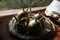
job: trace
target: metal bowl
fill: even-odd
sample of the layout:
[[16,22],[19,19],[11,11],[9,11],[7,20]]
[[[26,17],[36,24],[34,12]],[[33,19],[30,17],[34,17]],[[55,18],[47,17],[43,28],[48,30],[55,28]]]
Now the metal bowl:
[[[40,19],[37,19],[41,22],[38,22],[42,25],[39,26],[43,25],[41,26],[43,27],[37,28],[37,31],[39,29],[39,31],[36,35],[35,33],[31,35],[30,36],[30,32],[29,35],[27,31],[26,30],[24,35],[22,32],[17,32],[20,31],[16,29],[18,28],[15,27],[17,21],[16,20],[14,17],[10,20],[8,24],[9,30],[13,35],[19,37],[17,38],[26,39],[42,39],[55,32],[55,27],[53,23],[47,18],[44,16],[40,14],[39,16],[42,16],[38,18]],[[32,30],[33,32],[34,27],[29,30]],[[35,26],[38,27],[38,26],[39,25]],[[34,13],[34,15],[35,15],[35,14]],[[38,17],[38,16],[37,15],[37,17]],[[34,17],[33,16],[33,18],[34,18]],[[17,25],[17,27],[18,27],[18,26]],[[19,25],[19,27],[20,27],[20,26]],[[35,29],[35,31],[36,31],[36,30]],[[35,35],[34,36],[34,34],[35,34]]]

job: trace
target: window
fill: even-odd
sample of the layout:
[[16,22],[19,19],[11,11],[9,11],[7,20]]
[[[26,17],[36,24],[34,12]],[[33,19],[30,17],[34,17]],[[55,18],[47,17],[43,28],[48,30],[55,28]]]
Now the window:
[[27,7],[31,7],[29,6],[34,7],[40,7],[49,5],[52,0],[0,0],[0,10],[11,9],[19,9],[25,7],[26,8]]

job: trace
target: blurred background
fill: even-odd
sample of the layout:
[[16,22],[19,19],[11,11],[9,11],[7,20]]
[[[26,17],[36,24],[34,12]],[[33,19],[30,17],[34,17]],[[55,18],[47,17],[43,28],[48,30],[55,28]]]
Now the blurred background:
[[0,10],[4,10],[13,9],[19,9],[25,7],[23,8],[32,7],[41,7],[46,6],[50,4],[52,0],[0,0]]

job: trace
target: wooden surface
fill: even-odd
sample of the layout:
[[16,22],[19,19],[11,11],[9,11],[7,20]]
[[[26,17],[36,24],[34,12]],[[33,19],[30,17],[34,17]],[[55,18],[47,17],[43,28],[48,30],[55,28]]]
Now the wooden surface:
[[[9,20],[13,17],[14,14],[5,15],[7,14],[3,15],[1,15],[0,20],[1,21],[0,24],[1,22],[0,27],[0,36],[1,36],[3,40],[17,40],[17,38],[16,38],[11,35],[10,34],[7,28],[7,24]],[[52,35],[51,34],[52,37],[51,38],[47,38],[47,40],[49,39],[50,40],[60,40],[60,24],[51,19],[54,24],[56,28],[56,32]],[[39,12],[43,14],[44,14],[45,9],[41,9],[41,10],[32,11],[35,12]],[[6,12],[7,12],[7,11],[6,10]],[[10,13],[10,12],[9,11],[9,13]],[[49,18],[49,17],[48,16],[48,18]]]
[[55,26],[56,30],[54,37],[53,37],[50,39],[56,40],[60,40],[60,23],[56,22],[56,21],[51,19]]

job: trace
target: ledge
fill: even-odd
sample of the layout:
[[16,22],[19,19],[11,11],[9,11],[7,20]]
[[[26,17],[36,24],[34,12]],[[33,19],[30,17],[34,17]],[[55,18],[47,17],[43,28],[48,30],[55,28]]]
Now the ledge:
[[[13,15],[17,13],[21,10],[23,9],[14,9],[12,10],[6,10],[0,11],[0,17],[6,16]],[[39,7],[31,8],[31,11],[36,11],[41,10],[39,11],[46,9],[47,5],[46,7]],[[29,12],[29,9],[28,10]]]

